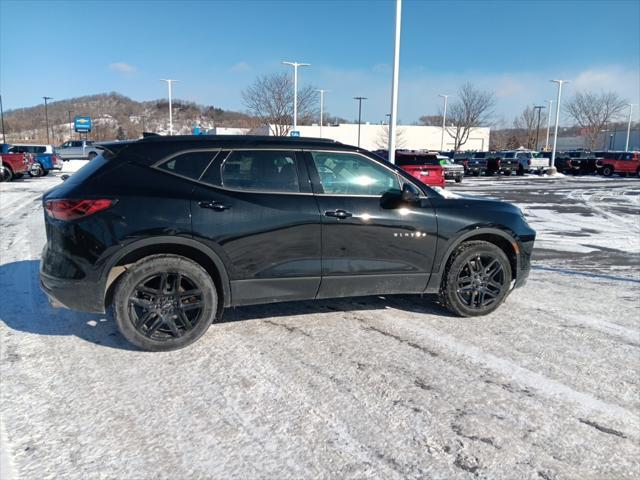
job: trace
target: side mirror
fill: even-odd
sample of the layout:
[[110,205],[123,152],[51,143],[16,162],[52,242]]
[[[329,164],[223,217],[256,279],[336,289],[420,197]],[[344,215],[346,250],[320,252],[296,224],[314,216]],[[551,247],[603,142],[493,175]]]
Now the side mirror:
[[408,183],[404,183],[402,189],[402,202],[413,205],[418,204],[420,200],[420,193],[414,185]]
[[402,186],[402,190],[395,189],[391,189],[385,192],[381,197],[380,204],[383,209],[393,209],[398,208],[404,205],[417,205],[420,201],[420,193],[413,185],[406,183]]
[[67,180],[69,177],[70,179],[70,175],[66,174],[62,174],[60,178],[61,178],[63,182]]

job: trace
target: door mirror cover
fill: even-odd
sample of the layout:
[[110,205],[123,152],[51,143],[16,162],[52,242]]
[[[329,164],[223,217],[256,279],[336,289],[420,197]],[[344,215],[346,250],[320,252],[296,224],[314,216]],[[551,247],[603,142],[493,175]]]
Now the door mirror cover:
[[409,183],[404,183],[402,189],[402,200],[405,204],[415,205],[420,203],[420,193],[415,186]]
[[411,184],[405,183],[403,186],[402,190],[395,189],[391,189],[385,192],[381,197],[380,204],[383,209],[393,209],[408,205],[418,205],[420,202],[420,195],[418,190]]

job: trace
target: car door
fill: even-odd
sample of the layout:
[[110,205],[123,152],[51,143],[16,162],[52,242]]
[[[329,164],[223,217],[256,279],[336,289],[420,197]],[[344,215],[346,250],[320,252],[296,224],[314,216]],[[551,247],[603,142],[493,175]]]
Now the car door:
[[417,293],[425,290],[434,260],[437,230],[436,217],[428,198],[422,198],[418,205],[400,205],[390,208],[381,202],[383,193],[402,188],[400,177],[393,169],[362,154],[354,152],[324,151],[309,151],[306,156],[309,171],[320,210],[322,225],[322,278],[318,298],[389,293]]
[[236,149],[232,151],[221,151],[203,174],[194,190],[192,205],[192,226],[194,236],[219,253],[226,265],[231,280],[232,300],[234,305],[286,300],[311,299],[315,297],[320,283],[321,267],[321,231],[319,210],[310,186],[306,166],[298,150]]

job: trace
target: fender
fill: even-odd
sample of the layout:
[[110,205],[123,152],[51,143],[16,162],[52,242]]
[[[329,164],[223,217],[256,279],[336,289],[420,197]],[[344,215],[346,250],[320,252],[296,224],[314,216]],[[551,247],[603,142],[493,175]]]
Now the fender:
[[220,276],[221,286],[223,291],[224,303],[225,307],[231,305],[231,293],[230,282],[225,264],[217,253],[207,246],[191,238],[178,236],[166,235],[168,236],[158,236],[146,238],[132,242],[121,249],[112,257],[106,262],[102,270],[101,278],[104,278],[106,283],[106,276],[117,263],[129,254],[134,252],[138,249],[154,245],[169,244],[185,246],[190,247],[200,252],[210,259],[215,266]]
[[[442,275],[447,262],[454,250],[463,242],[471,238],[479,235],[488,234],[499,236],[506,240],[512,245],[518,242],[518,238],[516,234],[511,231],[495,226],[485,226],[481,227],[476,225],[463,230],[462,233],[458,232],[458,236],[449,241],[449,246],[441,257],[439,257],[439,263],[434,259],[434,267],[427,286],[424,293],[439,293]],[[519,252],[519,247],[513,249]],[[520,257],[517,255],[518,261]]]

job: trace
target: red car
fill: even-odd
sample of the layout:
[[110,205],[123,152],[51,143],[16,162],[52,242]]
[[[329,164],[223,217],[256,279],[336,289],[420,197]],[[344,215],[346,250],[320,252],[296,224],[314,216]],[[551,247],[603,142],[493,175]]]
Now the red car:
[[445,170],[441,164],[437,154],[417,151],[404,151],[400,150],[396,151],[395,164],[425,184],[444,188],[445,184]]
[[0,171],[2,176],[0,180],[9,181],[20,178],[29,171],[33,162],[33,155],[26,153],[0,153],[1,165]]
[[639,151],[633,152],[603,152],[602,157],[602,165],[598,172],[605,176],[612,176],[615,172],[621,176],[634,175],[640,176],[640,168]]

